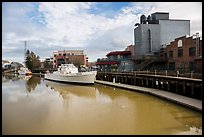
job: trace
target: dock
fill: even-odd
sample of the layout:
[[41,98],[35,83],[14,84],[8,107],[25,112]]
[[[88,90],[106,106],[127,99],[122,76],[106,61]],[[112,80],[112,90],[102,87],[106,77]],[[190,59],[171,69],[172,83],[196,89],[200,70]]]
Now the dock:
[[163,98],[176,103],[192,108],[199,111],[202,111],[202,100],[200,100],[184,96],[173,93],[166,91],[158,89],[143,87],[133,85],[129,85],[125,84],[111,82],[99,80],[95,80],[95,83],[97,83],[112,86],[119,88],[127,89],[128,90],[136,91],[146,93],[159,97]]

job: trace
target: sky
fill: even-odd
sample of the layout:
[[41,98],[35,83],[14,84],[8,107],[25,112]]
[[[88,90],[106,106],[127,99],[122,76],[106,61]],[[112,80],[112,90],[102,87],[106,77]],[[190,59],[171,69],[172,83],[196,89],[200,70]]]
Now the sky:
[[43,60],[47,57],[52,57],[54,51],[71,50],[84,50],[84,54],[89,58],[89,62],[93,62],[100,58],[106,57],[106,54],[112,51],[122,51],[129,45],[134,44],[134,36],[133,31],[135,27],[135,24],[140,22],[140,16],[144,14],[147,16],[155,12],[169,12],[169,18],[173,19],[190,20],[190,36],[198,32],[200,37],[202,37],[202,2],[2,2],[2,60],[17,61],[23,64],[24,58],[25,41],[27,40],[26,49],[32,51]]

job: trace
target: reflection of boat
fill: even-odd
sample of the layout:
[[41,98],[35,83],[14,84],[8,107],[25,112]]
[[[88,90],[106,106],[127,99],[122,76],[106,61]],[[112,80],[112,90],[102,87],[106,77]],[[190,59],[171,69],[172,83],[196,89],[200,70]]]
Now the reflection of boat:
[[27,81],[33,76],[31,75],[18,75],[19,78]]
[[69,84],[65,84],[51,81],[45,80],[46,85],[50,86],[53,89],[63,95],[64,94],[71,94],[76,96],[91,97],[96,97],[96,88],[93,86],[84,86]]
[[18,71],[18,74],[21,75],[32,75],[32,73],[29,69],[25,67],[21,67]]
[[52,73],[45,74],[45,79],[50,80],[56,81],[59,82],[64,82],[80,84],[94,84],[95,79],[97,72],[98,71],[82,72],[78,72],[78,68],[76,67],[72,64],[61,64],[61,66],[59,66],[58,71],[55,71]]

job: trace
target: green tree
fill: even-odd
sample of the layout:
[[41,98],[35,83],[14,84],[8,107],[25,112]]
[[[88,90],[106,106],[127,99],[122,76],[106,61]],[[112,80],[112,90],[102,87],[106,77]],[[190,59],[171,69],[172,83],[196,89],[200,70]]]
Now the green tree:
[[52,68],[53,64],[50,62],[45,62],[47,61],[43,62],[44,68],[46,69],[48,69]]
[[31,70],[40,68],[41,64],[40,63],[40,57],[36,55],[35,54],[33,51],[29,52],[31,51],[27,50],[26,55],[26,62],[25,63],[29,70],[30,69]]
[[30,52],[28,49],[26,52],[26,59],[25,64],[27,68],[31,69],[32,67],[32,63],[31,59]]

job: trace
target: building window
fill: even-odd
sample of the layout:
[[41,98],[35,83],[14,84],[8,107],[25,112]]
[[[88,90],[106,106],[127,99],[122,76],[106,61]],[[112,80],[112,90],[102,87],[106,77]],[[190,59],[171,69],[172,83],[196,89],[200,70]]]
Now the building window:
[[120,55],[117,55],[117,59],[120,59]]
[[179,40],[177,44],[178,47],[182,47],[182,40]]
[[173,51],[169,51],[169,58],[173,58]]
[[169,70],[175,70],[175,62],[170,62],[169,65]]
[[66,53],[64,53],[63,56],[66,56]]
[[61,56],[61,53],[59,53],[59,56]]
[[178,57],[182,57],[183,55],[183,50],[184,49],[180,48],[178,50]]
[[195,65],[194,62],[189,62],[189,69],[190,73],[191,71],[195,71],[194,70]]
[[54,58],[55,57],[58,55],[54,54]]
[[190,49],[189,47],[189,56],[195,56],[196,48],[195,47],[191,47]]
[[165,53],[165,58],[167,58],[167,53]]
[[65,64],[65,60],[62,58],[61,58],[57,60],[58,64],[57,62],[58,66],[62,64]]

